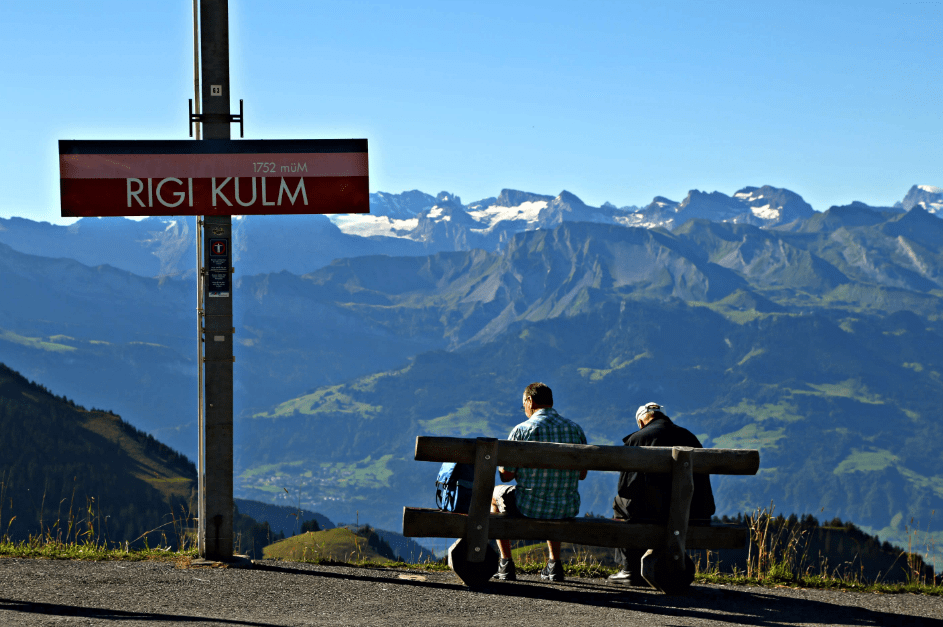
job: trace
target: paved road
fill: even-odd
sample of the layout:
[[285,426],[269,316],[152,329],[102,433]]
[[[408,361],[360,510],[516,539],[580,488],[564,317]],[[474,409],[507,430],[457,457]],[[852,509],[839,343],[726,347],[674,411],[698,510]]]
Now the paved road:
[[943,598],[912,595],[889,595],[705,585],[693,587],[687,597],[669,597],[644,589],[609,585],[603,580],[573,579],[561,584],[548,584],[526,574],[519,583],[495,582],[482,591],[470,591],[449,572],[398,571],[262,561],[253,569],[180,569],[170,563],[96,562],[0,559],[0,626],[45,625],[91,625],[152,626],[165,624],[214,626],[351,625],[492,625],[513,626],[568,625],[621,626],[645,625],[696,626],[735,625],[773,626],[786,625],[943,625]]

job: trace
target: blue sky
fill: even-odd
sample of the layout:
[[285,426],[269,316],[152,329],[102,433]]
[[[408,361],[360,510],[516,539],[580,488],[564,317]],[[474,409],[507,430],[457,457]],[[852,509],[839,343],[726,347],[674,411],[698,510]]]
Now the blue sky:
[[[230,0],[232,111],[245,99],[246,139],[367,137],[370,147],[371,191],[451,191],[467,202],[498,194],[503,187],[555,195],[566,188],[590,204],[645,205],[657,194],[681,201],[690,188],[732,194],[742,186],[767,184],[793,189],[819,210],[858,199],[873,205],[894,204],[913,184],[942,185],[943,2],[484,2],[345,2]],[[0,2],[0,38],[3,138],[0,142],[0,215],[67,223],[59,218],[57,139],[187,139],[187,99],[193,96],[191,0],[88,1]]]

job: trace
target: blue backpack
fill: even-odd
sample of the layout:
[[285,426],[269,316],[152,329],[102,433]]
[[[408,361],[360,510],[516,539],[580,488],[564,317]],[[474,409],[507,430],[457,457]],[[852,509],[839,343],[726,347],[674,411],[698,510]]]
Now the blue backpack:
[[474,465],[470,464],[445,462],[441,465],[436,481],[436,503],[438,508],[444,511],[467,514],[470,505],[474,475]]

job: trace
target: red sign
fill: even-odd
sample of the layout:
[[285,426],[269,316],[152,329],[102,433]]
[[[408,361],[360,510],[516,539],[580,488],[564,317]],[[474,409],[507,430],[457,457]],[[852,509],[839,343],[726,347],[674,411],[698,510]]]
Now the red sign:
[[212,239],[210,246],[210,254],[217,256],[223,256],[227,254],[227,240],[223,239]]
[[346,140],[227,140],[177,141],[93,141],[59,140],[61,204],[61,217],[105,216],[369,213],[369,193],[367,139]]

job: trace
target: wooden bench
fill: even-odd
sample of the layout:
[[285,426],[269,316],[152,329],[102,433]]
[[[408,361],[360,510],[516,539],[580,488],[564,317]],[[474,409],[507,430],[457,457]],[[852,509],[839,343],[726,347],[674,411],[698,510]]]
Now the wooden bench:
[[[470,509],[468,515],[429,509],[404,507],[403,535],[409,537],[443,537],[460,539],[449,549],[449,564],[467,586],[482,586],[497,570],[498,555],[489,544],[489,539],[549,540],[596,546],[653,549],[643,558],[642,575],[653,586],[667,593],[682,592],[691,582],[685,577],[686,549],[743,548],[749,535],[745,527],[718,523],[689,526],[689,509],[694,488],[693,473],[745,475],[756,474],[759,468],[759,452],[754,450],[603,446],[510,441],[487,438],[419,437],[416,442],[416,461],[472,463],[476,468]],[[635,471],[672,474],[672,494],[668,524],[652,524],[593,518],[550,520],[506,517],[490,513],[496,466],[612,471]]]

